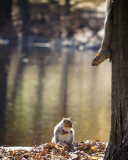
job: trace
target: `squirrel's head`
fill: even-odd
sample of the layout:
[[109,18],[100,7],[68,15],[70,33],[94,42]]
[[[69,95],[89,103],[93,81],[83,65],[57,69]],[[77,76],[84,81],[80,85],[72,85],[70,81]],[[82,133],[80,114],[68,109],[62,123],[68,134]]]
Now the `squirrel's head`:
[[72,123],[70,119],[71,118],[64,118],[63,116],[63,122],[65,127],[67,127],[71,128],[72,127]]
[[96,53],[94,58],[92,62],[92,66],[98,66],[101,62],[100,63],[100,58],[99,54]]
[[95,54],[95,56],[92,62],[92,66],[97,66],[107,59],[110,58],[111,58],[111,52],[108,48],[104,48],[102,47],[98,52],[98,54]]

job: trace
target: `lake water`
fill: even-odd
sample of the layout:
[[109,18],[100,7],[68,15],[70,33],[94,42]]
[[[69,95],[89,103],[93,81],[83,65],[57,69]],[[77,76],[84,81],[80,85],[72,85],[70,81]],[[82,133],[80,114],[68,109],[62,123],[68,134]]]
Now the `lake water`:
[[111,64],[107,60],[98,67],[92,67],[91,63],[96,51],[92,50],[81,51],[63,48],[59,50],[37,47],[29,47],[23,48],[20,46],[16,47],[12,46],[0,46],[0,88],[1,88],[0,95],[1,99],[0,100],[1,107],[0,108],[0,145],[7,145],[26,146],[37,145],[52,141],[54,126],[64,117],[71,117],[74,125],[75,135],[75,140],[79,142],[89,139],[90,140],[98,139],[102,141],[109,141],[110,123],[111,89]]

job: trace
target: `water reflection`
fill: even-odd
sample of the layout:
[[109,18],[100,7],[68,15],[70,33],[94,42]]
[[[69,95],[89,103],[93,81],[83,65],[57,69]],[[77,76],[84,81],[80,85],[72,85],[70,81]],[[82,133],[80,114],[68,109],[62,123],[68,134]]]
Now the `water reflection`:
[[0,145],[34,145],[35,140],[37,145],[50,141],[53,135],[54,126],[61,120],[63,116],[68,117],[72,117],[72,121],[77,123],[74,125],[76,141],[99,139],[102,141],[108,141],[110,126],[110,119],[111,75],[111,64],[107,61],[102,64],[98,67],[92,67],[91,62],[95,51],[89,50],[82,52],[77,50],[73,51],[69,49],[62,49],[60,52],[54,49],[50,50],[46,48],[24,48],[24,51],[20,45],[19,47],[12,47],[10,51],[6,49],[4,54],[9,54],[9,58],[7,80],[7,87],[3,86],[6,93],[6,107],[2,109],[5,113],[3,126],[4,133]]

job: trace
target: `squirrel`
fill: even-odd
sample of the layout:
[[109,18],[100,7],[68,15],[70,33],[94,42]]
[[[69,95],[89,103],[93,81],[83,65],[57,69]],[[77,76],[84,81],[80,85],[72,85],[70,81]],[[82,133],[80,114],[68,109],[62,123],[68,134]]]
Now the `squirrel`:
[[104,26],[104,36],[102,41],[101,46],[98,52],[98,54],[95,54],[95,56],[92,62],[92,66],[97,66],[102,63],[102,62],[108,58],[110,58],[110,62],[111,60],[111,49],[112,33],[112,16],[113,18],[112,13],[112,2],[113,4],[112,0],[106,0],[106,16]]
[[71,118],[64,118],[55,126],[54,131],[54,137],[52,139],[52,143],[56,143],[60,142],[70,144],[72,144],[74,139],[74,129],[72,127],[72,123],[70,119]]

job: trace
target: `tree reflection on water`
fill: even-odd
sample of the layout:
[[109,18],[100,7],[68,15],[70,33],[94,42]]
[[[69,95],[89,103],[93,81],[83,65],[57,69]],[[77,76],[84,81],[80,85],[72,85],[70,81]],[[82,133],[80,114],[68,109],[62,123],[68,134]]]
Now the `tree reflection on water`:
[[[3,112],[3,124],[0,131],[4,131],[1,137],[2,140],[0,145],[34,145],[34,141],[38,145],[50,141],[53,135],[54,126],[61,120],[63,116],[67,117],[71,117],[74,123],[75,137],[76,141],[82,141],[88,139],[92,140],[99,139],[102,141],[108,141],[109,136],[110,124],[111,86],[111,64],[107,61],[102,64],[98,67],[92,67],[91,62],[94,56],[95,51],[91,50],[82,51],[67,49],[62,49],[60,52],[54,49],[40,48],[38,47],[26,49],[19,46],[4,50],[1,54],[3,55],[7,54],[9,58],[6,87],[3,84],[3,89],[6,94],[6,104],[5,108],[1,108]],[[4,77],[2,77],[5,81]]]

